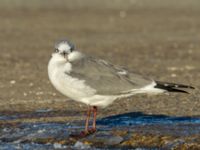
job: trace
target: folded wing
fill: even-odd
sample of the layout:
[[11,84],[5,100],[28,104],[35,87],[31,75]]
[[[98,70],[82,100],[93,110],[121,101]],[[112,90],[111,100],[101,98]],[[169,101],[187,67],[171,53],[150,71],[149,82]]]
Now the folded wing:
[[98,92],[95,94],[106,95],[117,95],[122,93],[131,91],[134,89],[139,89],[144,87],[152,83],[153,81],[136,73],[134,73],[120,67],[115,66],[103,60],[93,59],[95,58],[84,56],[81,60],[74,62],[72,62],[72,70],[69,74],[74,77],[84,81],[87,85],[96,90]]

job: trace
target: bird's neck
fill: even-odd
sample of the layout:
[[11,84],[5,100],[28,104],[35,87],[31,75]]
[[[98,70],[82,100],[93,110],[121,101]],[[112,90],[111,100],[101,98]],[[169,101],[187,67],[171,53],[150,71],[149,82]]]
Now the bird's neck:
[[53,56],[52,57],[49,62],[49,66],[48,64],[50,70],[54,70],[54,68],[57,68],[64,65],[66,62],[67,64],[67,60],[59,55],[60,54],[55,53],[51,55]]

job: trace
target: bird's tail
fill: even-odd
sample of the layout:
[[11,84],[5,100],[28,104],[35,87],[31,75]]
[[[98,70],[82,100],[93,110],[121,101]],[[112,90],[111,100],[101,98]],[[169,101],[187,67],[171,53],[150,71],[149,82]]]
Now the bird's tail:
[[187,85],[172,83],[164,82],[156,81],[157,86],[156,84],[155,88],[156,88],[165,90],[169,92],[177,92],[184,93],[188,93],[188,92],[184,90],[186,89],[194,89],[194,87]]

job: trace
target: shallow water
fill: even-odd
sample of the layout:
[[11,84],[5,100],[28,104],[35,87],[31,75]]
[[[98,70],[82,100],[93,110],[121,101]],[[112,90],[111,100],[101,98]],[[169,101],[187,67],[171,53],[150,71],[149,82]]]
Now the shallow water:
[[99,119],[99,123],[101,123],[105,125],[114,126],[119,126],[136,125],[143,125],[160,124],[180,124],[186,124],[190,123],[195,124],[200,124],[200,117],[177,117],[162,115],[150,115],[139,112],[134,112],[136,113],[129,113],[112,116],[104,118],[100,120]]
[[[111,149],[116,147],[123,148],[121,144],[124,140],[128,139],[133,135],[137,133],[139,137],[145,135],[154,137],[159,136],[177,137],[172,139],[169,143],[165,145],[165,148],[171,148],[178,145],[188,142],[184,138],[189,137],[193,143],[197,140],[196,136],[200,135],[200,118],[196,117],[173,117],[161,115],[147,115],[139,112],[137,113],[130,113],[103,118],[98,120],[98,127],[99,129],[96,134],[90,136],[84,139],[76,140],[70,140],[69,135],[77,131],[81,131],[84,127],[79,125],[81,123],[47,123],[43,122],[39,123],[22,123],[11,125],[4,125],[0,126],[0,149],[10,150],[21,149],[28,149],[26,150],[35,149],[64,149],[68,148],[79,149],[100,149],[107,148]],[[18,115],[10,116],[0,116],[0,121],[14,120],[18,118]],[[118,136],[113,131],[120,132],[128,131],[126,134]],[[148,149],[148,147],[148,145],[142,146],[134,146],[131,148],[139,148]],[[98,145],[99,141],[104,145]],[[149,146],[152,150],[152,144]],[[153,149],[157,149],[156,145]],[[89,145],[84,143],[90,143]],[[130,144],[127,146],[130,148]]]

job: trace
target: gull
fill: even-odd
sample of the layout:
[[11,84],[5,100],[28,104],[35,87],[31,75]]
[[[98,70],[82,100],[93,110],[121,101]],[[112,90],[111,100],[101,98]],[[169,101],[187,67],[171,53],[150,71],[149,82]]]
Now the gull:
[[[48,73],[50,81],[53,85],[59,92],[75,101],[83,103],[88,105],[87,115],[85,125],[85,130],[79,134],[83,137],[93,133],[96,131],[96,124],[97,108],[100,107],[104,108],[112,104],[115,100],[124,98],[131,97],[137,94],[156,94],[172,92],[189,93],[184,89],[194,89],[194,87],[182,84],[163,82],[157,81],[121,67],[112,64],[104,60],[95,58],[87,55],[75,48],[75,47],[70,41],[66,40],[61,40],[55,43],[55,50],[53,53],[48,65]],[[91,113],[93,113],[93,119],[92,128],[89,128],[89,122]]]

